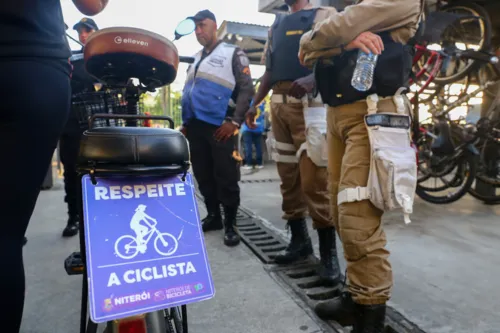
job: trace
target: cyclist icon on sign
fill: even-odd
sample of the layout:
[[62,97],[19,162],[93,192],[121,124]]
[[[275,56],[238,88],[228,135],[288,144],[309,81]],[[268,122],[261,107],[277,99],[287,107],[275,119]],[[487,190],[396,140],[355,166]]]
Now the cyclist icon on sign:
[[[136,233],[136,237],[137,241],[141,244],[145,244],[146,242],[144,239],[144,237],[150,229],[151,225],[148,222],[148,220],[156,224],[158,224],[156,220],[145,213],[146,205],[139,204],[135,211],[135,213],[131,219],[130,224],[130,228]],[[140,221],[144,222],[148,226],[141,225]]]
[[125,235],[118,238],[115,243],[115,251],[116,255],[123,259],[130,259],[135,257],[139,252],[143,254],[146,252],[148,243],[156,233],[154,246],[157,253],[164,256],[169,256],[175,253],[178,247],[178,241],[171,233],[161,232],[156,228],[157,220],[145,213],[147,206],[143,204],[139,204],[135,211],[135,212],[130,221],[130,228],[135,232],[136,236],[129,235]]

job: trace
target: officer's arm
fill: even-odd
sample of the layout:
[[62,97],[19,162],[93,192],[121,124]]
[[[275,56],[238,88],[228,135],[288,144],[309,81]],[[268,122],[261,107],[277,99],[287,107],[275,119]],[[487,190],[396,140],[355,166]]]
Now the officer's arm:
[[420,0],[365,0],[359,4],[346,7],[343,12],[338,12],[330,16],[326,19],[317,23],[311,33],[304,35],[301,44],[305,51],[313,51],[334,48],[340,48],[353,40],[360,34],[367,31],[376,32],[389,31],[413,22],[417,23],[420,12]]
[[85,15],[92,16],[99,14],[106,7],[108,3],[108,0],[73,0],[73,2],[77,8],[81,13]]
[[271,29],[269,29],[268,38],[264,47],[263,54],[261,60],[261,65],[265,65],[266,70],[262,77],[260,78],[260,82],[259,87],[255,95],[254,100],[254,107],[260,104],[268,94],[271,89],[271,73],[272,69],[271,65],[271,50],[270,45],[272,37],[271,33]]
[[254,95],[254,90],[253,83],[249,67],[249,60],[245,53],[241,49],[236,49],[233,56],[232,63],[233,71],[236,81],[236,85],[239,89],[238,96],[236,102],[236,108],[232,120],[240,126],[244,120],[245,114],[249,108],[250,102]]

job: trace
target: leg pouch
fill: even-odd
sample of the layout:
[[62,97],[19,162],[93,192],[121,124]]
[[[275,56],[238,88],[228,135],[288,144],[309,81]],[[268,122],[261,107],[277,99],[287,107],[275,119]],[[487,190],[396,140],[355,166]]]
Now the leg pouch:
[[[411,145],[411,120],[410,115],[405,114],[403,102],[401,94],[393,97],[398,108],[398,114],[390,113],[376,113],[376,108],[372,106],[379,99],[371,94],[368,113],[365,117],[365,124],[367,128],[371,147],[371,159],[370,170],[367,187],[370,201],[379,209],[386,211],[401,209],[405,217],[405,224],[410,222],[409,216],[412,212],[417,180],[417,165],[415,152]],[[376,115],[377,120],[369,119],[370,115]]]
[[276,147],[276,140],[272,131],[271,129],[267,134],[266,142],[265,140],[267,151],[269,161],[270,160],[277,160],[277,157],[278,153]]
[[306,150],[308,156],[317,167],[327,167],[328,153],[326,135],[327,131],[326,114],[326,107],[322,106],[318,107],[310,107],[306,104],[304,104],[304,110],[305,130],[306,142],[302,145],[297,153],[297,157],[299,157],[303,150]]

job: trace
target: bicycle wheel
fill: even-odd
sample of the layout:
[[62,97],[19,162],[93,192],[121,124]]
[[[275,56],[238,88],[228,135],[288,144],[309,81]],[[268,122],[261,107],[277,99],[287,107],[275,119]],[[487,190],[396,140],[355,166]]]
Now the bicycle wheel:
[[[482,7],[474,3],[468,2],[463,2],[443,7],[440,11],[452,12],[467,15],[463,19],[447,28],[443,35],[442,45],[449,45],[453,44],[455,48],[464,49],[475,49],[481,51],[485,51],[489,50],[491,46],[492,26],[488,12]],[[439,84],[449,84],[461,79],[475,69],[478,61],[470,59],[466,60],[466,63],[462,60],[450,56],[448,63],[443,63],[441,73],[433,80]],[[469,35],[475,32],[479,32],[479,40]],[[459,68],[458,71],[451,72],[457,64]],[[462,31],[464,36],[457,37]],[[445,68],[444,65],[449,65],[449,68]],[[463,45],[461,48],[456,44]],[[474,16],[478,18],[470,18]]]
[[477,157],[466,152],[455,161],[456,165],[457,171],[461,177],[459,179],[455,176],[448,184],[446,188],[462,186],[459,190],[452,194],[441,195],[434,191],[429,191],[425,185],[417,184],[416,194],[422,199],[428,202],[436,204],[446,204],[454,202],[458,200],[468,193],[474,181],[477,169]]
[[[124,235],[117,239],[115,243],[115,254],[119,256],[120,258],[125,259],[131,259],[135,257],[138,253],[139,252],[138,245],[136,238],[132,236],[128,235]],[[120,245],[123,245],[125,253],[121,250]]]

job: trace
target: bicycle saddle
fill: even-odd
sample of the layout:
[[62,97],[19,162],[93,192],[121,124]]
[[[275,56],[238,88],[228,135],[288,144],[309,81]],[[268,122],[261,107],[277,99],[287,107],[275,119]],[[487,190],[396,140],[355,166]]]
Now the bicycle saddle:
[[114,27],[100,30],[92,34],[89,38],[84,49],[84,57],[87,72],[109,85],[124,86],[130,78],[136,78],[147,87],[153,89],[170,84],[175,80],[179,62],[178,50],[171,41],[155,33],[141,29],[125,27]]
[[78,161],[79,166],[93,164],[97,167],[116,166],[122,166],[167,167],[178,173],[187,170],[190,164],[189,162],[190,158],[187,140],[181,132],[175,130],[164,128],[130,127],[101,127],[97,128],[93,128],[84,132],[81,139],[79,156]]

